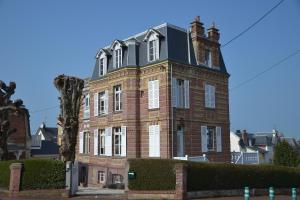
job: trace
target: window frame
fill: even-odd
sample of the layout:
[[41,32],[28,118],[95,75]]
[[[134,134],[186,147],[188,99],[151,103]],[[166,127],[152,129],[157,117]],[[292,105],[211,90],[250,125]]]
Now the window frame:
[[[216,86],[208,83],[205,83],[204,90],[205,90],[204,93],[204,97],[205,103],[204,101],[205,107],[205,108],[209,108],[214,109],[216,108]],[[214,90],[214,94],[213,92]]]
[[[122,111],[122,87],[121,85],[118,85],[114,86],[114,110],[115,112],[119,112]],[[119,91],[118,89],[119,87]]]
[[159,45],[160,41],[159,40],[159,36],[157,34],[153,33],[149,36],[149,39],[147,41],[147,50],[148,58],[148,62],[153,62],[157,60],[159,60],[159,53],[160,55],[159,49]]
[[216,127],[212,126],[207,126],[207,151],[216,151]]
[[[98,134],[98,155],[106,155],[105,148],[105,138],[106,134],[105,133],[105,129],[99,129]],[[103,148],[103,153],[102,151]],[[103,141],[103,145],[102,143]]]
[[205,49],[204,58],[204,63],[207,67],[212,68],[213,68],[212,63],[212,53],[210,49]]
[[[98,114],[99,116],[107,114],[105,111],[105,105],[106,107],[105,102],[105,91],[101,92],[99,92],[98,95]],[[102,107],[101,102],[103,102],[103,112],[101,109]]]
[[[113,150],[114,156],[121,156],[122,154],[122,131],[121,127],[114,127],[113,130],[114,130],[113,139],[113,148],[114,146]],[[117,144],[116,141],[118,141],[118,142]],[[118,140],[117,139],[118,137]]]
[[89,154],[90,152],[90,135],[88,131],[84,131],[86,132],[83,132],[83,154]]
[[105,183],[106,178],[105,173],[104,171],[99,170],[98,173],[97,181],[99,185],[100,184]]

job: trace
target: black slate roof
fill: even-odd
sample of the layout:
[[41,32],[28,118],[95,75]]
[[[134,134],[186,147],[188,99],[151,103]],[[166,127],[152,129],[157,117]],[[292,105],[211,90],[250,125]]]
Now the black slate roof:
[[55,142],[43,140],[41,144],[41,148],[39,149],[31,149],[31,155],[50,155],[59,154],[59,147]]

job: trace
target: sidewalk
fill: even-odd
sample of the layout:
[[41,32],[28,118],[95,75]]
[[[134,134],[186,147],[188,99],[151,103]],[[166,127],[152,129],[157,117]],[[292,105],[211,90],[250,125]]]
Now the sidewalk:
[[[242,200],[245,198],[243,197],[220,197],[218,198],[213,198],[197,199],[198,200]],[[276,200],[291,200],[292,198],[291,196],[277,195],[275,197]],[[269,196],[258,196],[256,197],[250,197],[250,200],[269,200]],[[300,200],[300,196],[297,196],[297,200]]]

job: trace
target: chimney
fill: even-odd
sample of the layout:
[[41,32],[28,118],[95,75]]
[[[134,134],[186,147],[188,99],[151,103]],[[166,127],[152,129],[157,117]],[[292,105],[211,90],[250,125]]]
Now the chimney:
[[242,134],[242,139],[245,145],[248,146],[249,146],[248,139],[248,135],[245,129],[244,131],[243,129]]
[[213,22],[212,26],[207,30],[208,35],[208,39],[209,39],[215,42],[218,42],[220,37],[219,30],[215,27],[215,23]]
[[198,16],[196,16],[194,20],[191,24],[191,35],[192,39],[196,38],[197,36],[204,37],[205,37],[205,30],[203,26],[203,23],[200,22],[200,17]]

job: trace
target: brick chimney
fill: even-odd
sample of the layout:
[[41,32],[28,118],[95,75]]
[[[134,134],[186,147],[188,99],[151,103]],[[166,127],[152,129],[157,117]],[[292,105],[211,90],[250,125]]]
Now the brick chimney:
[[191,21],[191,35],[192,39],[198,36],[203,37],[205,37],[205,28],[203,27],[203,23],[200,22],[200,17],[198,16],[197,15],[192,23]]
[[208,39],[210,39],[210,40],[218,43],[220,37],[219,30],[215,27],[215,23],[213,22],[212,26],[207,30],[208,35]]
[[194,20],[191,24],[191,35],[192,43],[196,60],[197,64],[198,65],[204,62],[204,40],[206,36],[205,35],[205,28],[203,27],[203,23],[200,22],[200,17],[198,16],[196,16]]

